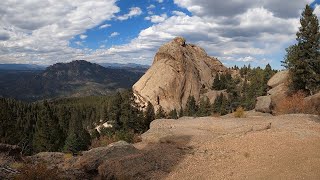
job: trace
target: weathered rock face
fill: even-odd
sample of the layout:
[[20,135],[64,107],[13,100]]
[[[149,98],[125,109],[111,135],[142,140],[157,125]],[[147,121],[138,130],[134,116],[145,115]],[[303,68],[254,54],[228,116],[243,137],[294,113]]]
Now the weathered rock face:
[[281,71],[277,73],[268,81],[267,85],[271,88],[267,93],[267,96],[258,97],[257,100],[256,107],[255,105],[255,110],[259,112],[270,113],[275,113],[272,108],[276,106],[277,103],[284,99],[287,95],[288,88],[287,83],[288,81],[289,71]]
[[212,80],[218,72],[224,72],[228,69],[223,66],[221,62],[214,58],[208,56],[203,49],[195,45],[185,43],[185,39],[181,37],[177,37],[172,41],[162,46],[155,55],[153,64],[143,77],[133,86],[133,91],[138,100],[137,100],[140,105],[145,106],[149,100],[154,105],[156,110],[160,105],[167,112],[173,109],[177,109],[178,110],[185,107],[188,96],[194,96],[197,101],[200,99],[200,89],[209,89],[212,84]]
[[261,96],[257,98],[257,102],[255,108],[256,111],[266,113],[271,113],[271,97],[269,96]]
[[289,71],[281,71],[277,73],[268,81],[267,86],[268,84],[268,86],[273,88],[283,83],[286,83],[288,81],[289,75]]

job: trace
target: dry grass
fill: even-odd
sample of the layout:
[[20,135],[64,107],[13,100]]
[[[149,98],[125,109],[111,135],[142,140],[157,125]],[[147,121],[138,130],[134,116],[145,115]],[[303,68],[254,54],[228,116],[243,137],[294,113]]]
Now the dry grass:
[[245,111],[243,107],[238,107],[234,113],[234,117],[237,118],[245,118],[246,116]]
[[319,109],[320,109],[319,107],[315,107],[317,106],[306,102],[304,99],[306,96],[303,92],[299,92],[297,93],[292,95],[285,98],[278,103],[276,104],[275,109],[276,115],[287,114],[295,114],[299,113],[308,114],[315,114],[320,115]]
[[57,170],[58,169],[48,169],[46,165],[44,164],[38,164],[34,165],[28,164],[26,165],[25,165],[19,169],[20,172],[21,173],[14,177],[15,180],[34,180],[38,179],[40,180],[44,179],[49,180],[56,180],[61,179]]
[[90,149],[93,148],[106,146],[110,144],[118,141],[123,140],[129,143],[134,143],[141,142],[141,138],[140,134],[136,134],[132,132],[122,133],[124,132],[115,133],[115,134],[111,136],[102,136],[98,139],[96,139],[92,140]]

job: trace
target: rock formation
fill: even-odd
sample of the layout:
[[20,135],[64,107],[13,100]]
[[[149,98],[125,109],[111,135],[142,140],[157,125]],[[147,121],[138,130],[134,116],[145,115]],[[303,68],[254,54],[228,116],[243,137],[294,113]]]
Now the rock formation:
[[273,107],[284,98],[286,97],[286,94],[288,89],[287,85],[289,72],[287,71],[281,71],[277,73],[267,82],[268,85],[271,89],[267,92],[267,96],[262,96],[257,98],[257,102],[255,108],[256,111],[266,113],[270,113],[273,111],[272,107]]
[[[268,85],[271,89],[267,92],[267,96],[262,96],[257,98],[257,102],[255,108],[255,110],[259,112],[276,114],[277,112],[272,108],[274,107],[285,98],[287,97],[288,86],[289,72],[290,71],[281,71],[277,73],[268,81]],[[320,91],[312,96],[309,96],[304,98],[304,102],[300,102],[310,108],[309,111],[315,113],[320,111]]]
[[161,106],[167,112],[174,109],[178,110],[185,107],[187,100],[189,96],[194,96],[197,102],[199,100],[202,90],[211,89],[212,81],[217,73],[225,72],[227,68],[223,66],[221,62],[215,58],[209,57],[203,49],[195,45],[185,43],[185,39],[181,37],[177,37],[172,41],[162,46],[155,55],[153,63],[149,70],[145,74],[133,87],[133,92],[137,98],[138,103],[143,107],[150,101],[154,105],[155,109],[159,108]]

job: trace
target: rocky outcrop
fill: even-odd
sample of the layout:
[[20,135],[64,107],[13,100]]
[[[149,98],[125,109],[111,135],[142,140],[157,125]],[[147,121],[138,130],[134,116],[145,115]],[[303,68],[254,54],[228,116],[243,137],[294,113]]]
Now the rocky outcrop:
[[257,102],[255,108],[256,111],[266,113],[271,113],[271,97],[269,96],[262,96],[257,98]]
[[310,111],[314,113],[318,112],[319,113],[316,113],[320,115],[320,92],[317,93],[311,96],[304,98],[304,100],[307,106],[311,108]]
[[174,109],[178,110],[185,107],[188,96],[194,96],[197,101],[200,99],[201,90],[210,89],[213,79],[217,73],[225,72],[228,69],[222,65],[222,63],[215,58],[209,57],[203,49],[195,45],[190,44],[186,44],[185,39],[181,37],[178,37],[170,42],[162,46],[155,55],[153,63],[149,70],[145,74],[133,87],[133,92],[137,98],[137,102],[143,107],[147,104],[148,101],[152,103],[156,110],[160,105],[167,112]]
[[277,73],[276,73],[267,83],[270,88],[271,89],[267,92],[267,96],[262,96],[257,98],[257,101],[255,106],[255,110],[259,112],[268,113],[274,113],[273,111],[273,107],[274,107],[282,100],[287,96],[288,86],[287,88],[289,71],[281,71]]
[[287,82],[289,77],[289,71],[281,71],[277,73],[268,81],[267,85],[272,88],[273,88],[279,85]]

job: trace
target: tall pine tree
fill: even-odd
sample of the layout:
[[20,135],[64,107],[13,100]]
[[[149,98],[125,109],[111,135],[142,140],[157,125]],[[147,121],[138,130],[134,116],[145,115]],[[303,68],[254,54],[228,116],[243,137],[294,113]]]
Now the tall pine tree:
[[296,39],[298,43],[292,46],[287,49],[287,54],[284,61],[283,60],[283,65],[289,69],[291,82],[289,87],[292,92],[295,92],[299,90],[309,91],[310,95],[316,92],[320,89],[320,49],[319,40],[320,42],[319,23],[317,17],[313,12],[313,8],[308,5],[306,5],[301,17],[300,22],[301,26],[298,31]]

